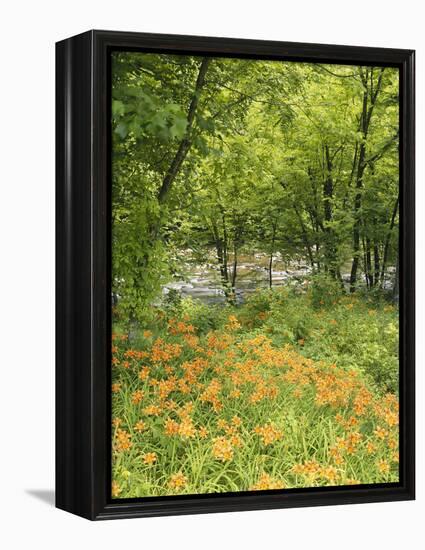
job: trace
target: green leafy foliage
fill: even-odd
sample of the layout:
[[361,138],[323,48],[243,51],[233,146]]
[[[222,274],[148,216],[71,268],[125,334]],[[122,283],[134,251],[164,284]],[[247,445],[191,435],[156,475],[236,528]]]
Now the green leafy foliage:
[[311,278],[311,282],[309,286],[309,293],[313,306],[316,308],[324,307],[329,308],[336,305],[342,294],[342,288],[338,281],[337,281],[328,274],[319,273],[321,274],[316,274]]

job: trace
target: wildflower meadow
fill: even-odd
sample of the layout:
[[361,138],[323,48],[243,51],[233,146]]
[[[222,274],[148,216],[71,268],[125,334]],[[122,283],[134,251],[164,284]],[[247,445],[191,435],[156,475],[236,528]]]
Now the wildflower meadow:
[[[214,308],[210,318],[205,317],[208,308],[188,300],[178,304],[178,318],[159,308],[151,325],[141,329],[133,342],[129,342],[128,335],[117,326],[113,336],[112,383],[113,497],[133,497],[243,491],[398,481],[398,446],[397,347],[396,312],[393,307],[343,296],[329,309],[311,307],[309,293],[299,296],[284,290],[260,292],[244,307],[233,310]],[[273,310],[289,314],[295,326],[273,319]],[[383,380],[373,361],[386,361],[387,377]],[[303,325],[301,338],[299,324],[308,314],[308,326]],[[354,321],[357,328],[355,336],[351,328]]]

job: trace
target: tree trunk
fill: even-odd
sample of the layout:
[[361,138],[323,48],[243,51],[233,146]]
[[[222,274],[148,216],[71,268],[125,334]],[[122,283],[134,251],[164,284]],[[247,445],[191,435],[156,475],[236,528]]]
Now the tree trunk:
[[[306,248],[313,271],[314,269],[314,259],[312,251],[312,246],[309,239],[307,230],[305,226],[304,222],[296,204],[293,200],[292,205],[299,221],[301,229],[302,238]],[[286,184],[281,180],[280,184],[286,191]]]
[[234,286],[236,278],[237,259],[234,265],[234,270],[232,274],[232,280],[229,275],[229,256],[228,245],[229,245],[227,228],[226,215],[224,208],[220,205],[223,237],[221,239],[216,223],[212,221],[214,234],[218,236],[218,238],[215,237],[217,255],[220,271],[223,290],[227,301],[233,305],[235,302],[235,297]]
[[274,249],[276,234],[277,225],[277,221],[275,218],[273,223],[272,230],[272,237],[270,254],[269,261],[269,288],[272,288],[273,280],[272,275],[273,259]]
[[[353,227],[353,259],[350,277],[350,292],[355,292],[356,288],[360,248],[360,226],[361,222],[360,218],[361,198],[361,192],[363,185],[363,176],[365,168],[365,146],[363,141],[360,146],[358,165],[356,181],[356,186],[357,192],[356,192],[354,205],[355,219]],[[365,95],[367,97],[366,92]]]
[[236,241],[234,242],[233,251],[233,256],[234,254],[233,261],[232,274],[231,287],[232,293],[235,298],[236,294],[236,287],[237,267],[237,248]]
[[203,58],[200,65],[193,96],[188,111],[186,131],[181,141],[174,157],[164,178],[160,189],[158,193],[158,199],[159,203],[163,203],[165,200],[176,177],[188,153],[191,146],[191,138],[192,130],[201,92],[205,82],[205,78],[211,58]]
[[377,286],[379,281],[380,267],[380,256],[378,243],[375,242],[374,245],[374,286]]
[[228,293],[229,285],[229,277],[227,265],[227,255],[226,248],[224,243],[224,239],[221,238],[218,228],[215,221],[211,219],[211,224],[214,237],[214,242],[216,250],[217,261],[219,265],[221,280],[223,289],[227,297],[226,291]]
[[397,302],[399,301],[399,250],[397,250],[397,257],[396,268],[394,284],[392,293],[393,295],[393,300]]
[[[157,198],[160,205],[166,202],[168,196],[174,182],[190,149],[192,142],[192,134],[195,117],[202,89],[205,83],[205,78],[211,58],[203,58],[200,65],[193,95],[188,110],[186,131],[182,139],[163,179],[159,190],[157,194]],[[156,218],[150,221],[148,228],[150,239],[153,242],[158,239],[161,229],[162,224],[161,217],[157,216]],[[146,269],[149,263],[149,259],[146,255],[140,268]]]
[[383,287],[385,276],[387,264],[392,231],[394,227],[399,204],[399,196],[398,194],[393,210],[390,225],[386,238],[384,248],[382,264],[380,280],[380,288],[382,289]]
[[329,272],[333,278],[338,278],[337,253],[335,239],[335,234],[331,225],[333,218],[333,206],[332,204],[334,188],[334,184],[332,174],[333,166],[330,154],[329,146],[325,144],[326,173],[323,188],[323,206],[324,212],[325,252],[325,264]]
[[369,237],[366,237],[366,263],[367,275],[369,283],[369,289],[373,288],[374,284],[373,272],[372,271],[371,250],[371,241]]
[[309,258],[310,263],[312,267],[313,270],[314,268],[314,261],[311,244],[309,240],[307,230],[304,223],[302,219],[302,217],[297,207],[294,202],[294,209],[297,215],[301,228],[302,232],[302,236]]
[[367,288],[369,289],[370,288],[370,284],[369,275],[367,264],[366,249],[366,245],[364,237],[362,237],[361,242],[362,240],[363,260],[363,270],[365,278]]
[[273,263],[273,252],[270,253],[269,262],[269,270],[268,268],[269,274],[269,287],[271,290],[273,283],[272,271]]
[[228,244],[228,235],[227,230],[226,215],[225,211],[223,207],[221,207],[222,216],[223,236],[223,269],[226,274],[226,277],[224,289],[225,295],[228,302],[233,304],[235,301],[235,297],[231,283],[229,279],[228,264],[229,259]]
[[[355,292],[357,280],[357,273],[359,261],[360,243],[361,213],[363,179],[366,166],[366,143],[371,119],[378,95],[381,87],[384,68],[381,69],[377,82],[375,90],[373,90],[373,68],[366,68],[364,74],[362,68],[359,68],[360,76],[364,87],[362,109],[360,120],[360,130],[362,134],[362,140],[360,144],[357,162],[356,185],[356,192],[354,204],[353,246],[353,259],[350,277],[350,292]],[[370,77],[371,83],[368,82]]]

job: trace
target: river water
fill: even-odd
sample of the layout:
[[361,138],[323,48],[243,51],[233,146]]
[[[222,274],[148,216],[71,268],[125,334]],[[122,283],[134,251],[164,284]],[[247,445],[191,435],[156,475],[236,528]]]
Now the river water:
[[[225,297],[221,282],[219,268],[214,260],[213,253],[209,261],[203,264],[187,262],[184,276],[176,276],[173,281],[164,285],[162,291],[165,296],[172,288],[179,292],[182,297],[190,297],[198,299],[207,304],[216,304],[225,303]],[[238,304],[243,303],[256,289],[269,287],[269,256],[263,253],[254,254],[241,256],[237,267],[236,290],[236,300]],[[291,284],[302,284],[311,273],[311,267],[305,264],[303,260],[295,260],[285,261],[278,252],[273,258],[272,271],[272,286],[276,287]],[[391,290],[393,285],[395,268],[389,266],[384,283],[384,290]],[[343,283],[347,292],[349,292],[350,266],[348,263],[346,269],[342,274]],[[362,286],[366,286],[365,275],[361,273],[358,283]],[[190,259],[190,252],[187,257]]]
[[[195,265],[186,270],[185,276],[178,277],[172,282],[164,285],[162,293],[166,294],[172,289],[177,291],[184,297],[192,297],[208,304],[217,304],[225,302],[225,296],[221,284],[219,267],[211,263],[207,263],[200,265]],[[236,289],[236,303],[241,303],[258,288],[269,288],[268,257],[264,254],[255,254],[251,256],[242,256],[237,268]],[[289,263],[284,263],[279,255],[273,257],[272,280],[272,286],[280,286],[292,281],[302,282],[311,271],[309,267],[302,263],[293,262]]]

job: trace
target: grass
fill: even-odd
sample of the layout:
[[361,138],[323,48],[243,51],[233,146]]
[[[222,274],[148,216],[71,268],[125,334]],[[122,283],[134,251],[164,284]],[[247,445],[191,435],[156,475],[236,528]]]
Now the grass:
[[143,497],[176,494],[194,494],[304,487],[394,482],[398,481],[397,310],[383,301],[371,301],[365,298],[337,297],[327,306],[315,303],[310,292],[302,294],[286,290],[257,292],[243,307],[208,307],[190,300],[178,301],[158,309],[130,342],[121,319],[116,318],[113,339],[112,393],[113,477],[112,495],[116,498]]

